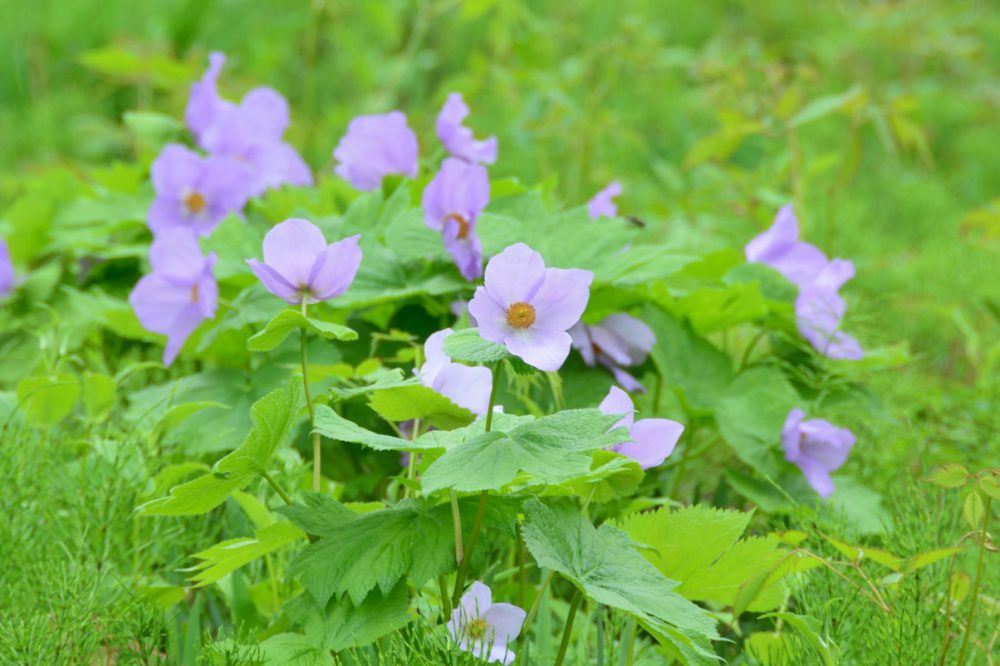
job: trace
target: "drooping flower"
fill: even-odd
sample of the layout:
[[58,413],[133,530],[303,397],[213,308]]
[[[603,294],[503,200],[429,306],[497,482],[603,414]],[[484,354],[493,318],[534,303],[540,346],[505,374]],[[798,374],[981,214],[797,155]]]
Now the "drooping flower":
[[300,304],[304,298],[310,304],[330,299],[344,293],[353,281],[362,260],[362,251],[358,245],[360,235],[355,235],[328,245],[320,229],[305,219],[291,218],[276,225],[265,234],[263,245],[263,263],[253,258],[245,260],[268,291],[292,304]]
[[786,205],[780,209],[772,226],[751,240],[745,247],[745,256],[749,262],[762,263],[772,267],[801,289],[809,285],[824,268],[828,262],[826,255],[813,245],[799,240],[799,232],[798,223],[791,205]]
[[622,368],[643,364],[656,341],[656,337],[652,330],[642,321],[624,312],[606,316],[600,323],[593,325],[578,323],[570,331],[573,347],[579,351],[586,365],[593,367],[598,362],[610,370],[619,384],[628,391],[645,391],[644,387],[630,374]]
[[207,235],[230,213],[240,213],[246,201],[245,173],[240,165],[224,157],[203,157],[180,144],[167,144],[152,164],[151,175],[156,194],[148,212],[147,224],[155,235],[170,229],[181,228],[198,235]]
[[602,216],[615,217],[617,214],[617,206],[612,199],[622,194],[622,185],[617,181],[612,181],[609,185],[597,193],[589,200],[587,204],[589,216],[595,219]]
[[476,231],[477,218],[489,201],[489,179],[485,168],[477,164],[468,163],[456,158],[448,158],[443,162],[440,170],[425,188],[422,200],[427,226],[442,232],[444,244],[463,276],[471,282],[482,276],[482,246]]
[[795,302],[797,325],[801,335],[821,353],[830,358],[852,360],[859,360],[865,355],[857,340],[840,330],[841,324],[846,311],[846,303],[838,292],[839,288],[854,275],[854,266],[849,260],[833,259],[816,277],[808,287],[802,288]]
[[185,115],[187,124],[194,134],[199,146],[213,155],[231,158],[243,166],[246,191],[249,196],[258,196],[268,189],[285,185],[312,185],[312,176],[308,166],[294,148],[283,140],[283,136],[290,123],[290,114],[287,101],[276,91],[267,87],[258,87],[247,93],[238,105],[222,98],[217,93],[217,79],[226,58],[220,53],[211,53],[210,66],[201,80],[193,85]]
[[0,238],[0,298],[4,298],[14,290],[16,274],[10,256],[8,246],[4,240]]
[[439,139],[451,155],[471,163],[492,164],[497,160],[497,140],[494,135],[483,140],[476,140],[471,129],[464,126],[462,122],[470,113],[469,107],[465,103],[460,93],[455,92],[449,95],[436,120],[436,129]]
[[819,249],[799,239],[798,223],[791,206],[785,206],[778,212],[773,226],[750,241],[744,250],[748,261],[766,264],[779,271],[799,289],[795,305],[797,325],[801,335],[821,353],[831,358],[857,360],[864,356],[859,342],[839,329],[846,310],[846,304],[838,292],[840,287],[854,276],[854,266],[850,261],[838,258],[830,259]]
[[373,190],[379,187],[385,176],[396,174],[414,178],[418,171],[418,147],[416,135],[407,125],[406,115],[399,111],[393,111],[389,113],[356,117],[349,123],[347,133],[341,139],[332,155],[338,162],[335,172],[359,190]]
[[568,355],[572,339],[566,331],[578,322],[586,307],[593,273],[587,270],[546,268],[542,256],[523,243],[516,243],[492,258],[485,269],[485,286],[478,287],[469,305],[469,311],[478,323],[480,335],[485,339],[505,345],[510,352],[536,368],[546,371],[558,371]]
[[508,645],[519,635],[527,613],[522,609],[509,603],[493,603],[491,588],[476,580],[461,599],[447,624],[449,633],[462,650],[472,653],[477,658],[486,658],[489,663],[511,664],[515,659],[515,654]]
[[786,460],[798,466],[808,482],[821,497],[829,497],[835,490],[830,474],[844,464],[856,440],[855,436],[849,429],[836,427],[826,420],[820,419],[804,420],[805,412],[797,408],[790,411],[782,428],[782,443]]
[[454,332],[450,327],[430,335],[424,345],[425,362],[416,373],[422,384],[442,394],[456,404],[480,416],[487,414],[492,384],[492,372],[486,367],[473,367],[453,362],[444,352],[444,340]]
[[610,448],[637,461],[644,470],[660,465],[673,451],[684,430],[684,426],[676,421],[660,418],[634,420],[635,409],[631,398],[621,389],[613,386],[598,407],[603,414],[625,414],[624,418],[612,427],[626,427],[630,434],[630,440]]
[[203,321],[214,317],[217,305],[218,289],[212,270],[216,260],[215,254],[203,256],[194,235],[183,229],[168,229],[155,238],[150,249],[151,274],[142,277],[130,294],[129,301],[143,327],[149,331],[168,336],[162,362],[168,366],[173,362],[186,340]]

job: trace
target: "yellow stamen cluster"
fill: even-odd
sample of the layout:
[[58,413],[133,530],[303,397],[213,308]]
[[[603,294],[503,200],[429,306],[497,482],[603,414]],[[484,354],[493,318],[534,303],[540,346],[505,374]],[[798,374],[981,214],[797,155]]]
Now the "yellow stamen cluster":
[[506,320],[509,325],[514,328],[525,329],[531,326],[536,321],[536,312],[534,307],[530,304],[522,302],[518,302],[509,306],[506,311]]
[[184,205],[187,211],[192,214],[198,214],[202,212],[207,205],[207,201],[203,195],[197,192],[192,192],[184,198]]
[[470,223],[465,217],[457,213],[450,213],[445,219],[445,224],[450,220],[455,221],[458,225],[458,232],[456,236],[457,240],[463,240],[467,238],[470,230]]

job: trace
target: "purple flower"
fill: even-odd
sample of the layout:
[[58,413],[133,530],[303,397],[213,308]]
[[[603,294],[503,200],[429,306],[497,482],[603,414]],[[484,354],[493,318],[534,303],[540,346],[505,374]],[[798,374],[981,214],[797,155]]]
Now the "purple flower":
[[617,181],[612,181],[607,187],[597,193],[589,200],[587,204],[589,216],[595,219],[602,216],[615,217],[617,214],[617,206],[612,199],[622,194],[622,185]]
[[657,418],[634,420],[634,405],[627,393],[617,387],[612,387],[608,394],[598,407],[603,414],[625,414],[624,418],[612,427],[626,427],[630,434],[630,441],[615,445],[611,450],[636,460],[644,470],[660,465],[673,451],[684,430],[683,424],[667,419]]
[[450,93],[436,120],[436,129],[439,139],[451,155],[471,163],[493,164],[497,158],[497,140],[495,136],[479,141],[475,139],[472,130],[463,126],[462,122],[469,114],[469,108],[464,102],[461,93]]
[[129,301],[143,327],[150,332],[167,335],[167,343],[163,355],[163,363],[168,366],[174,361],[185,341],[203,320],[213,318],[216,312],[218,291],[212,268],[216,261],[214,253],[204,258],[194,234],[182,229],[168,229],[155,238],[150,249],[152,273],[141,278],[130,294]]
[[379,187],[384,176],[395,174],[416,178],[418,170],[418,146],[416,136],[408,126],[405,115],[399,111],[393,111],[385,114],[356,117],[349,123],[347,133],[339,142],[333,153],[338,163],[335,172],[359,190],[373,190]]
[[268,189],[286,184],[297,185],[312,185],[312,176],[308,167],[292,146],[283,141],[283,135],[291,122],[287,101],[274,89],[259,86],[246,94],[238,105],[218,96],[216,83],[225,59],[222,54],[213,52],[210,56],[210,66],[200,82],[193,84],[185,116],[187,124],[194,134],[200,147],[213,155],[231,157],[243,166],[248,196],[258,196]]
[[572,340],[566,331],[578,321],[586,308],[593,273],[587,270],[546,268],[542,256],[524,244],[516,243],[492,258],[485,269],[485,286],[477,287],[468,309],[478,323],[480,335],[485,339],[505,345],[510,352],[536,368],[546,371],[558,371],[568,355]]
[[631,375],[623,370],[623,366],[635,366],[643,364],[656,341],[655,334],[643,321],[624,313],[619,313],[606,316],[600,323],[593,325],[578,323],[570,331],[573,347],[579,351],[586,365],[593,367],[597,362],[611,370],[617,382],[628,391],[645,391],[644,387]]
[[422,384],[443,395],[459,406],[467,409],[480,416],[487,414],[492,384],[492,372],[486,367],[472,367],[453,362],[444,352],[444,340],[454,332],[450,327],[430,335],[424,345],[425,362],[416,373]]
[[230,213],[239,213],[245,204],[247,195],[244,183],[247,172],[235,161],[220,157],[202,157],[195,152],[179,144],[167,144],[152,164],[151,175],[156,194],[148,212],[148,225],[155,235],[170,229],[182,228],[199,235],[207,235]]
[[507,646],[520,632],[527,613],[522,609],[509,603],[493,603],[490,587],[476,580],[463,595],[458,606],[453,610],[451,618],[447,623],[448,631],[462,650],[470,652],[477,658],[486,657],[487,661],[512,664],[516,654]]
[[328,245],[320,229],[308,221],[300,218],[291,218],[271,228],[263,239],[263,263],[251,258],[246,261],[268,291],[292,304],[301,304],[304,297],[307,303],[317,303],[340,295],[350,286],[359,268],[362,258],[362,252],[358,245],[360,235],[355,235]]
[[745,256],[749,262],[762,263],[772,267],[801,289],[809,285],[828,263],[827,257],[817,248],[809,244],[798,240],[799,236],[798,223],[790,204],[780,209],[772,226],[749,242],[745,248]]
[[797,465],[807,480],[820,496],[827,497],[833,493],[835,487],[829,474],[844,464],[856,440],[855,435],[848,429],[835,427],[828,421],[821,419],[804,420],[805,413],[797,408],[790,411],[782,428],[782,443],[786,460]]
[[447,158],[441,168],[424,190],[422,202],[427,226],[443,233],[444,245],[454,260],[460,272],[467,280],[472,281],[482,276],[482,246],[475,229],[478,216],[489,202],[489,179],[485,168],[480,165],[468,163],[456,158]]
[[816,247],[798,240],[798,224],[791,206],[785,206],[779,212],[772,227],[750,241],[744,250],[748,261],[766,264],[777,270],[797,286],[799,292],[795,304],[797,325],[801,335],[821,353],[831,358],[857,360],[863,358],[863,351],[855,339],[839,330],[847,306],[837,290],[854,276],[854,266],[850,261],[837,258],[830,260]]
[[13,291],[15,284],[15,271],[10,256],[8,246],[4,240],[0,238],[0,298],[5,297]]

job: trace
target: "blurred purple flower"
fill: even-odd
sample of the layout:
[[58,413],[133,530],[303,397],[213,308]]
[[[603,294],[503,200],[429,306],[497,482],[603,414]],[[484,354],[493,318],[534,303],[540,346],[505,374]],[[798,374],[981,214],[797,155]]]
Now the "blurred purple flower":
[[418,172],[418,146],[416,136],[407,124],[406,116],[401,111],[393,111],[385,114],[356,117],[349,123],[347,133],[341,139],[333,153],[338,162],[335,172],[359,190],[373,190],[380,187],[383,178],[388,175],[397,174],[415,178]]
[[523,243],[516,243],[492,258],[485,269],[485,285],[477,288],[468,310],[476,318],[482,338],[507,346],[508,351],[540,370],[554,371],[559,369],[568,355],[572,340],[566,331],[578,322],[586,307],[593,273],[587,270],[546,268],[542,256]]
[[626,392],[617,387],[612,387],[608,394],[598,407],[603,414],[625,414],[624,418],[612,427],[626,427],[630,434],[630,441],[615,445],[611,450],[636,460],[644,470],[660,465],[673,451],[684,430],[684,425],[668,419],[656,418],[634,420],[634,404]]
[[490,587],[476,580],[463,595],[447,624],[448,631],[462,650],[472,653],[477,658],[485,657],[488,663],[497,662],[510,665],[515,659],[515,654],[508,645],[520,632],[527,614],[523,609],[508,603],[493,603]]
[[443,232],[444,244],[463,276],[471,282],[482,276],[482,247],[476,231],[477,218],[489,201],[489,179],[485,168],[480,165],[468,163],[456,158],[448,158],[443,162],[440,170],[425,188],[422,200],[427,227]]
[[622,194],[622,185],[617,181],[612,181],[607,187],[597,193],[588,201],[587,205],[589,216],[594,219],[604,216],[613,217],[617,216],[617,206],[612,199]]
[[471,163],[492,164],[497,160],[497,140],[495,135],[483,140],[476,141],[472,131],[461,123],[469,114],[469,108],[464,102],[461,93],[451,93],[448,97],[439,114],[436,121],[436,129],[439,139],[451,155]]
[[748,261],[766,264],[777,270],[797,286],[799,292],[795,304],[797,325],[801,335],[821,353],[830,358],[856,360],[863,358],[863,350],[855,339],[839,330],[846,311],[846,304],[837,290],[854,276],[854,266],[850,261],[838,258],[830,259],[816,247],[799,240],[798,222],[790,205],[779,210],[773,226],[747,243],[745,253]]
[[312,176],[308,166],[291,145],[283,141],[283,136],[290,123],[290,114],[287,101],[276,91],[267,87],[258,87],[246,94],[238,105],[222,98],[217,93],[217,80],[225,59],[224,54],[213,52],[210,56],[210,65],[200,82],[193,84],[185,115],[188,126],[193,132],[200,147],[214,155],[233,158],[235,165],[242,166],[248,196],[258,196],[268,189],[285,185],[312,185]]
[[4,240],[0,238],[0,298],[4,298],[14,290],[16,274],[10,256],[8,246]]
[[630,374],[621,368],[643,364],[656,341],[655,334],[643,321],[624,313],[617,313],[605,317],[599,324],[587,325],[580,322],[569,330],[573,347],[579,351],[586,365],[593,367],[598,362],[610,370],[619,384],[628,391],[632,392],[645,390],[643,386]]
[[345,292],[352,282],[359,268],[362,258],[362,250],[358,247],[359,235],[355,235],[328,245],[320,229],[305,219],[291,218],[276,225],[265,234],[263,245],[264,263],[252,258],[245,260],[268,291],[292,304],[301,304],[304,297],[309,304],[331,299]]
[[422,384],[443,395],[459,406],[463,407],[480,416],[487,414],[492,384],[492,372],[486,367],[473,367],[453,362],[444,352],[444,340],[453,333],[453,329],[447,328],[430,335],[424,345],[425,362],[416,373]]
[[220,157],[203,157],[180,144],[167,144],[151,166],[151,175],[156,194],[148,212],[148,227],[157,235],[169,229],[183,228],[198,235],[207,235],[230,213],[240,213],[246,201],[245,171],[231,159]]
[[828,421],[821,419],[803,420],[805,415],[803,410],[797,408],[790,411],[782,428],[782,443],[786,460],[797,465],[807,480],[820,496],[828,498],[834,491],[834,485],[830,473],[841,467],[845,462],[856,440],[855,435],[848,429],[835,427]]
[[218,289],[212,270],[217,258],[214,254],[203,256],[194,235],[183,229],[168,229],[155,238],[149,251],[152,273],[141,278],[130,294],[129,301],[143,327],[149,331],[168,336],[162,362],[168,366],[173,362],[186,340],[203,321],[214,317],[217,305]]

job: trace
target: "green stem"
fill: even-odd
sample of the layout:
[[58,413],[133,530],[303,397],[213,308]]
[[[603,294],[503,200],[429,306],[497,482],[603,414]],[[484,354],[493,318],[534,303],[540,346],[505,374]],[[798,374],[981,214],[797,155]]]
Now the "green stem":
[[468,566],[481,529],[485,514],[488,495],[488,491],[484,490],[480,495],[476,514],[473,525],[467,550],[457,572],[455,586],[453,596],[453,603],[457,605],[464,587],[464,583],[468,572]]
[[973,585],[971,600],[962,643],[956,664],[960,666],[964,665],[967,649],[974,625],[975,615],[984,562],[986,540],[988,535],[987,530],[991,513],[991,497],[986,496],[985,509],[980,537],[978,558],[975,581]]
[[524,608],[526,601],[527,575],[526,566],[526,555],[522,537],[520,524],[516,524],[516,538],[517,558],[519,578],[519,607]]
[[446,620],[449,619],[452,612],[452,607],[450,602],[450,598],[448,594],[446,580],[443,574],[438,577],[439,588],[441,599],[443,613]]
[[290,498],[267,471],[262,471],[262,476],[277,493],[287,505],[291,505],[292,501]]
[[[305,398],[310,420],[313,455],[313,479],[312,488],[314,492],[320,492],[321,486],[321,442],[319,433],[315,431],[315,409],[313,404],[308,376],[307,345],[307,336],[304,327],[300,332],[300,345],[302,373]],[[303,317],[307,317],[307,303],[304,293],[301,305],[301,312]]]
[[634,658],[634,642],[636,630],[636,625],[635,620],[631,617],[629,617],[626,622],[623,633],[623,639],[626,644],[626,649],[624,662],[625,666],[632,666]]
[[522,640],[526,637],[527,632],[541,604],[542,599],[556,572],[550,571],[545,578],[533,603],[527,614],[526,618],[523,624],[524,629],[521,634]]
[[570,639],[571,632],[576,614],[582,601],[583,596],[581,592],[577,590],[572,600],[565,624],[561,641],[554,666],[562,666]]
[[[478,540],[485,514],[488,496],[488,490],[483,490],[480,495],[477,510],[468,545],[463,557],[459,563],[452,600],[453,604],[457,605],[463,590],[472,553]],[[498,363],[493,369],[492,376],[492,385],[487,414],[484,426],[484,432],[491,432],[493,413],[501,375],[502,366]],[[456,550],[461,534],[461,525],[456,494],[452,491],[452,508],[456,531]]]
[[490,432],[492,424],[492,422],[498,389],[499,384],[500,372],[502,366],[499,362],[492,370],[493,379],[484,428],[484,432]]
[[453,520],[455,542],[456,560],[456,565],[460,568],[464,561],[464,555],[462,531],[461,518],[459,509],[457,491],[451,490],[450,494],[451,508]]

